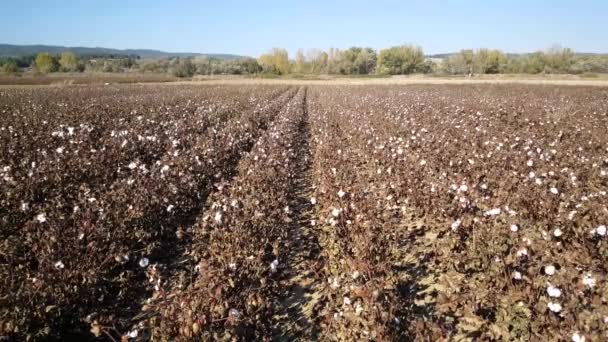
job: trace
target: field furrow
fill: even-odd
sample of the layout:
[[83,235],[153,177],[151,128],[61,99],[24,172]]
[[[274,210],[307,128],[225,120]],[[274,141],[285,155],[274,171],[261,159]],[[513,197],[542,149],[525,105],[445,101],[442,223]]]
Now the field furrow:
[[295,340],[299,339],[316,340],[319,334],[318,317],[320,290],[325,283],[320,272],[323,262],[319,240],[319,234],[314,222],[314,206],[312,176],[312,167],[311,138],[307,96],[306,94],[302,104],[304,118],[300,123],[295,143],[296,153],[295,174],[288,200],[292,213],[289,224],[288,237],[285,242],[285,248],[288,252],[279,279],[279,285],[280,289],[276,300],[277,310],[274,318],[272,337],[276,340]]

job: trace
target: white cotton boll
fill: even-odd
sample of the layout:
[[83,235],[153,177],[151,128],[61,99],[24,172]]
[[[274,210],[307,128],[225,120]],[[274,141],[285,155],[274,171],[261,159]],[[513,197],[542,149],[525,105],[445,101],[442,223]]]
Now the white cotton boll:
[[456,231],[459,227],[461,224],[462,223],[460,219],[458,219],[452,223],[451,226],[452,231]]
[[341,189],[340,189],[338,193],[339,198],[343,198],[344,197],[346,193]]
[[337,217],[340,215],[341,210],[336,208],[335,207],[332,211],[332,216]]
[[229,310],[229,316],[236,318],[239,318],[241,314],[240,313],[238,310],[233,308]]
[[602,236],[602,237],[606,235],[606,226],[604,225],[600,225],[595,229],[595,233],[600,236]]
[[485,212],[484,211],[484,216],[495,216],[500,214],[501,213],[501,209],[499,208],[493,208],[495,209],[491,209]]
[[397,154],[401,155],[402,153],[403,155],[403,149],[399,148],[397,151]]
[[168,207],[167,205],[166,211],[170,213],[173,211],[174,207],[174,205],[169,205]]
[[279,263],[277,259],[276,259],[271,262],[270,267],[272,273],[276,272],[278,267]]
[[131,162],[128,166],[128,168],[132,170],[136,168],[138,166],[136,162]]
[[47,221],[45,213],[41,213],[36,216],[36,219],[39,223],[43,223]]
[[556,298],[560,297],[562,293],[560,289],[551,285],[547,287],[547,293],[550,297],[554,297]]
[[311,204],[314,205],[317,203],[316,197],[315,199],[313,196],[310,200]]
[[460,184],[459,190],[462,192],[467,192],[468,190],[468,186],[464,184],[462,184],[461,186]]
[[361,274],[357,271],[355,271],[354,273],[353,271],[352,277],[355,281],[360,275]]
[[582,283],[583,281],[583,284],[590,288],[594,287],[596,283],[596,281],[590,273],[587,273],[583,278]]
[[421,162],[420,160],[420,165],[422,166],[426,165],[426,160],[422,160]]
[[549,189],[551,190],[550,191],[551,193],[556,195],[560,193],[559,192],[557,188],[553,187]]
[[80,233],[78,237],[79,241],[80,240],[84,239],[85,235],[84,233]]
[[562,310],[562,306],[558,303],[550,302],[547,305],[547,307],[553,312],[558,313]]
[[74,127],[67,127],[68,133],[68,135],[74,135]]
[[519,230],[519,226],[517,224],[513,224],[510,226],[510,230],[513,232],[517,232]]
[[170,167],[168,165],[164,165],[161,169],[161,173],[164,173],[170,170],[169,169]]
[[136,338],[138,335],[138,330],[136,329],[133,330],[128,332],[128,337],[131,338]]
[[534,172],[530,172],[529,174],[529,178],[534,178],[535,177],[535,173]]
[[229,263],[228,268],[229,266],[229,269],[233,271],[236,270],[237,266],[236,263]]
[[149,259],[145,257],[143,258],[141,258],[139,262],[139,266],[143,268],[147,267],[149,264]]
[[513,279],[517,280],[521,280],[522,279],[522,275],[519,271],[515,271],[513,274]]
[[532,160],[528,160],[527,162],[527,166],[532,167],[534,163],[533,162]]
[[580,333],[576,332],[572,335],[572,341],[575,342],[585,342],[585,340],[586,340],[584,336],[579,334]]
[[21,207],[21,211],[25,212],[26,211],[28,210],[29,206],[30,205],[26,202],[22,202]]
[[554,228],[553,234],[554,236],[559,238],[560,237],[564,234],[563,233],[561,229],[557,228],[555,230]]
[[542,185],[542,179],[538,178],[535,179],[535,184],[538,185]]
[[519,249],[516,253],[517,256],[520,257],[528,256],[528,252],[526,248],[523,248]]
[[223,216],[221,212],[216,212],[215,217],[214,215],[214,220],[216,223],[220,223],[222,222],[222,218]]
[[61,261],[57,261],[54,265],[55,268],[58,269],[64,269],[65,267],[64,263]]
[[344,297],[343,300],[344,305],[351,305],[351,301],[350,298],[346,297]]
[[550,275],[554,275],[556,270],[554,266],[552,265],[548,265],[544,267],[544,270],[545,274]]
[[64,150],[64,148],[62,147],[60,147],[56,149],[56,151],[58,154],[62,154]]

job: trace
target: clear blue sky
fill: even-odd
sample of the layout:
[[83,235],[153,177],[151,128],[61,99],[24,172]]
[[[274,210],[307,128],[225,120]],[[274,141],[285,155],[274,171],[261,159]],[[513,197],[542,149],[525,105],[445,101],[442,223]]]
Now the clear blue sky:
[[479,47],[500,48],[508,52],[524,52],[543,49],[555,43],[583,52],[608,52],[608,0],[482,1],[463,0],[459,1],[357,1],[308,0],[298,1],[239,1],[119,0],[92,1],[84,0],[27,0],[23,1],[3,1],[0,25],[0,43],[21,44],[42,44],[120,48],[148,48],[176,52],[230,53],[257,56],[272,47],[284,47],[292,54],[299,48],[345,48],[356,45],[378,48],[405,43],[421,45],[426,53],[439,53]]

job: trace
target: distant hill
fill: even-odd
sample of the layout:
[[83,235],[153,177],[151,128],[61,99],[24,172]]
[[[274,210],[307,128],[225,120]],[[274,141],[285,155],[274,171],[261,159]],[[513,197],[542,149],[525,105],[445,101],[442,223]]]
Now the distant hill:
[[46,45],[20,45],[0,44],[0,57],[19,57],[33,55],[42,52],[47,52],[56,54],[68,51],[80,56],[124,55],[130,55],[148,59],[156,59],[174,57],[182,57],[205,56],[225,60],[232,60],[246,57],[232,54],[210,53],[198,53],[182,52],[178,53],[147,49],[127,49],[123,50],[119,49],[103,48],[54,46]]

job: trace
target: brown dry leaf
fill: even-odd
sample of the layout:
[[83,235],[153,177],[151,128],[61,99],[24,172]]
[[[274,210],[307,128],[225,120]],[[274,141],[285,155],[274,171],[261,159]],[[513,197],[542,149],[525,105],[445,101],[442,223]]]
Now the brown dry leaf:
[[95,337],[99,337],[102,335],[102,331],[101,326],[96,322],[98,321],[94,321],[91,325],[91,327],[90,331]]

